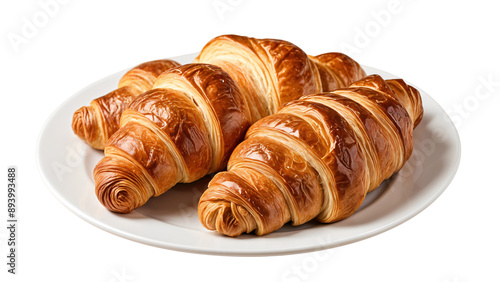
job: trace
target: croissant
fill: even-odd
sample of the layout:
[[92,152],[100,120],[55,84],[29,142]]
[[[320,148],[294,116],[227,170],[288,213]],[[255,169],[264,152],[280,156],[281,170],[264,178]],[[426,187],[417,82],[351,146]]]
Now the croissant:
[[400,79],[384,80],[379,75],[372,75],[354,83],[350,87],[331,92],[305,96],[284,106],[275,114],[261,120],[250,127],[243,142],[233,151],[228,164],[228,171],[216,174],[199,201],[198,212],[200,221],[206,228],[230,236],[236,236],[254,231],[259,236],[275,231],[289,221],[294,225],[299,225],[314,219],[324,223],[334,222],[348,217],[358,209],[368,192],[378,187],[382,181],[399,170],[412,153],[413,143],[413,129],[422,119],[423,109],[419,92]]
[[189,64],[168,70],[158,77],[152,89],[138,96],[121,115],[120,128],[109,140],[105,149],[105,156],[97,165],[94,170],[97,197],[103,205],[111,211],[127,213],[142,205],[151,197],[160,195],[179,182],[192,182],[208,174],[223,169],[234,147],[243,139],[245,132],[250,125],[249,110],[240,91],[230,76],[219,67],[205,64]]
[[366,76],[364,71],[357,62],[346,55],[339,53],[327,53],[316,56],[309,56],[298,47],[288,41],[273,39],[259,39],[235,35],[223,35],[215,38],[205,45],[195,62],[217,65],[231,75],[238,85],[243,93],[247,103],[251,106],[251,119],[253,123],[260,119],[276,112],[279,106],[307,94],[332,91],[344,87]]
[[117,89],[105,95],[91,101],[90,106],[84,106],[77,110],[73,115],[72,128],[75,134],[94,148],[102,150],[109,137],[119,128],[119,122],[121,114],[126,108],[129,103],[138,95],[152,88],[154,82],[160,74],[169,69],[181,65],[173,60],[159,60],[146,62],[135,67],[126,73],[119,82]]
[[[350,83],[366,74],[359,65],[347,56],[335,53],[324,54],[316,57],[309,57],[300,49],[289,42],[278,40],[260,40],[237,36],[225,36],[214,39],[212,43],[232,39],[256,45],[252,55],[243,44],[222,44],[214,49],[209,42],[196,61],[209,61],[215,64],[197,63],[170,69],[158,77],[152,89],[138,96],[121,115],[120,128],[109,140],[105,149],[105,156],[94,169],[95,191],[98,199],[108,209],[115,212],[127,213],[144,204],[149,198],[162,194],[177,183],[192,182],[208,174],[224,169],[232,151],[243,138],[248,127],[257,119],[274,112],[280,104],[304,95]],[[260,60],[247,60],[258,55]]]

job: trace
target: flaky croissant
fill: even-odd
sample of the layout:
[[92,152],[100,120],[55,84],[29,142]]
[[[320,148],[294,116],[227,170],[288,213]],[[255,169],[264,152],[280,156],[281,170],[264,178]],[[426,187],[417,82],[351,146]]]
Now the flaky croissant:
[[276,112],[279,106],[296,99],[304,95],[322,92],[328,92],[344,87],[366,76],[364,71],[359,64],[349,57],[340,53],[327,53],[316,56],[309,56],[298,47],[288,41],[273,39],[259,39],[235,35],[223,35],[215,38],[205,45],[195,62],[205,63],[217,65],[230,74],[244,94],[247,104],[251,105],[252,123],[260,119]]
[[180,65],[178,62],[166,59],[146,62],[135,67],[126,73],[119,82],[117,89],[105,95],[91,101],[90,106],[86,106],[82,107],[75,112],[73,116],[72,126],[74,133],[91,146],[97,149],[104,149],[106,142],[111,135],[118,130],[120,117],[122,113],[130,102],[141,93],[151,89],[156,79],[160,74],[169,69]]
[[289,221],[298,226],[313,219],[326,223],[337,221],[348,217],[358,209],[368,192],[379,186],[381,182],[399,170],[412,153],[413,143],[413,129],[422,119],[423,109],[419,92],[400,79],[384,80],[379,76],[373,75],[354,83],[350,87],[327,93],[310,95],[289,103],[274,114],[255,123],[247,132],[246,139],[233,151],[228,164],[228,172],[217,173],[200,199],[198,213],[201,223],[207,228],[231,236],[236,236],[254,231],[258,236],[275,231]]
[[120,122],[120,128],[109,140],[105,149],[105,156],[94,169],[96,195],[102,204],[111,211],[127,213],[142,205],[151,197],[160,195],[179,182],[192,182],[210,173],[223,169],[234,147],[243,139],[245,132],[250,125],[249,110],[240,91],[229,75],[217,66],[205,64],[189,64],[168,70],[159,76],[152,89],[138,96],[123,113]]
[[[286,41],[269,39],[261,40],[237,36],[223,36],[215,39],[204,48],[197,61],[208,61],[215,64],[192,64],[171,69],[159,76],[152,89],[136,98],[122,115],[119,129],[109,140],[105,149],[105,158],[94,168],[95,189],[99,201],[111,211],[127,213],[142,205],[151,197],[160,195],[179,182],[192,182],[207,174],[224,169],[232,151],[243,138],[246,131],[254,120],[273,113],[279,105],[303,95],[348,84],[365,75],[360,66],[345,55],[334,53],[325,54],[315,57],[308,57],[301,49]],[[249,51],[247,44],[222,44],[214,48],[213,43],[232,39],[253,44],[254,48]]]

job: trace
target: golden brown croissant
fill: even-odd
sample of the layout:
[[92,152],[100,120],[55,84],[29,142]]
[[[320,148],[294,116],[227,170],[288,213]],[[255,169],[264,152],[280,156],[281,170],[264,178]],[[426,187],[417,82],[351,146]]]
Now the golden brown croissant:
[[156,79],[160,74],[169,69],[181,65],[174,61],[166,59],[146,62],[135,67],[126,73],[119,82],[117,89],[105,95],[91,101],[90,106],[85,106],[77,110],[73,116],[72,126],[74,133],[91,146],[97,149],[103,150],[108,139],[119,127],[119,122],[121,114],[132,100],[140,94],[151,89]]
[[240,91],[229,75],[217,66],[205,64],[189,64],[168,70],[159,76],[152,89],[138,96],[123,113],[120,122],[120,128],[109,140],[105,149],[105,158],[98,163],[94,170],[94,177],[96,184],[96,195],[103,205],[111,211],[126,213],[144,204],[150,197],[160,195],[179,182],[192,182],[210,173],[223,169],[234,147],[243,139],[245,132],[250,125],[249,110]]
[[252,232],[261,235],[277,230],[290,220],[293,225],[299,225],[316,218],[320,222],[328,223],[346,218],[357,210],[368,192],[379,186],[381,182],[399,170],[412,153],[413,143],[413,129],[421,121],[423,110],[420,95],[417,90],[399,79],[385,81],[379,76],[373,75],[352,84],[350,87],[331,92],[305,96],[284,106],[275,114],[261,120],[250,127],[245,140],[235,149],[230,158],[227,171],[215,175],[199,202],[198,213],[202,224],[207,228],[231,236]]
[[251,105],[252,123],[266,116],[275,113],[279,106],[285,103],[296,99],[304,95],[332,91],[344,87],[366,76],[364,71],[359,64],[349,57],[340,53],[327,53],[316,56],[309,56],[298,47],[288,41],[273,39],[259,39],[235,35],[223,35],[215,38],[205,45],[195,62],[205,63],[217,65],[230,74],[239,86],[243,93],[247,103]]
[[[296,46],[286,41],[266,39],[262,40],[237,36],[222,36],[211,41],[200,54],[198,61],[209,61],[215,64],[195,64],[174,68],[160,75],[151,90],[136,98],[122,115],[119,129],[110,139],[106,146],[104,159],[99,162],[94,171],[97,197],[105,207],[112,211],[126,213],[144,204],[150,197],[160,195],[179,182],[192,182],[207,174],[224,169],[234,147],[243,139],[245,132],[252,122],[275,111],[280,104],[304,95],[345,85],[365,75],[360,66],[345,55],[334,53],[325,54],[315,57],[309,57]],[[230,39],[238,40],[255,45],[253,51],[247,51],[249,47],[243,44],[222,44],[214,48],[213,43]]]

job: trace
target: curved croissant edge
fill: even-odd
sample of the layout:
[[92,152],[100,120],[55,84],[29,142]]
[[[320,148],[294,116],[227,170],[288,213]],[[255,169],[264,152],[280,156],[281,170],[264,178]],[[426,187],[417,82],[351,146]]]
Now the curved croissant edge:
[[130,70],[119,80],[118,88],[103,96],[97,98],[91,101],[90,106],[83,106],[74,113],[72,121],[72,129],[75,134],[95,149],[103,150],[107,141],[112,134],[118,130],[120,116],[130,102],[138,95],[150,89],[159,75],[170,68],[181,66],[177,62],[167,59],[144,62]]
[[[276,194],[270,194],[269,190],[277,190],[275,183],[260,174],[252,175],[258,165],[249,164],[250,169],[244,169],[245,164],[231,167],[230,159],[229,171],[216,174],[209,184],[209,187],[200,198],[198,209],[198,216],[203,226],[210,230],[215,230],[224,235],[233,237],[245,233],[255,232],[256,235],[265,235],[282,227],[284,223],[292,220],[292,225],[299,225],[305,222],[295,222],[291,213],[288,208],[282,208],[287,206],[283,192]],[[401,79],[385,80],[378,75],[371,75],[352,84],[349,88],[369,88],[386,93],[391,96],[407,110],[409,116],[413,122],[415,128],[423,117],[423,109],[420,94],[414,87],[408,85]],[[361,202],[353,209],[334,221],[342,220],[355,212],[361,203]],[[282,107],[295,103],[293,100]],[[305,97],[298,100],[308,99]]]

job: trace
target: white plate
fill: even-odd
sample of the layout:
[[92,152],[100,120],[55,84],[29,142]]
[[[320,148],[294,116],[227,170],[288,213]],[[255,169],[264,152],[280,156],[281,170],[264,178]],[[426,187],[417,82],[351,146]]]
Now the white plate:
[[[401,171],[368,195],[360,209],[350,217],[334,224],[321,224],[312,222],[296,227],[288,225],[266,236],[244,235],[234,238],[226,237],[203,228],[198,219],[196,210],[198,198],[206,187],[210,176],[191,184],[180,184],[127,215],[111,213],[99,203],[94,194],[93,168],[103,156],[102,152],[92,149],[74,135],[71,129],[71,123],[73,112],[83,105],[88,105],[91,100],[114,89],[125,70],[101,80],[83,89],[64,102],[50,117],[43,128],[37,144],[37,160],[40,172],[51,192],[70,210],[85,220],[102,229],[122,237],[146,244],[173,250],[207,254],[248,256],[288,254],[319,250],[347,244],[373,236],[396,226],[416,215],[434,201],[446,188],[453,178],[458,168],[460,156],[460,141],[455,127],[443,110],[432,98],[420,89],[424,106],[424,118],[415,131],[415,149],[411,158]],[[395,76],[373,68],[364,67],[368,74],[377,73],[387,79]],[[172,58],[182,63],[190,63],[195,54]]]

